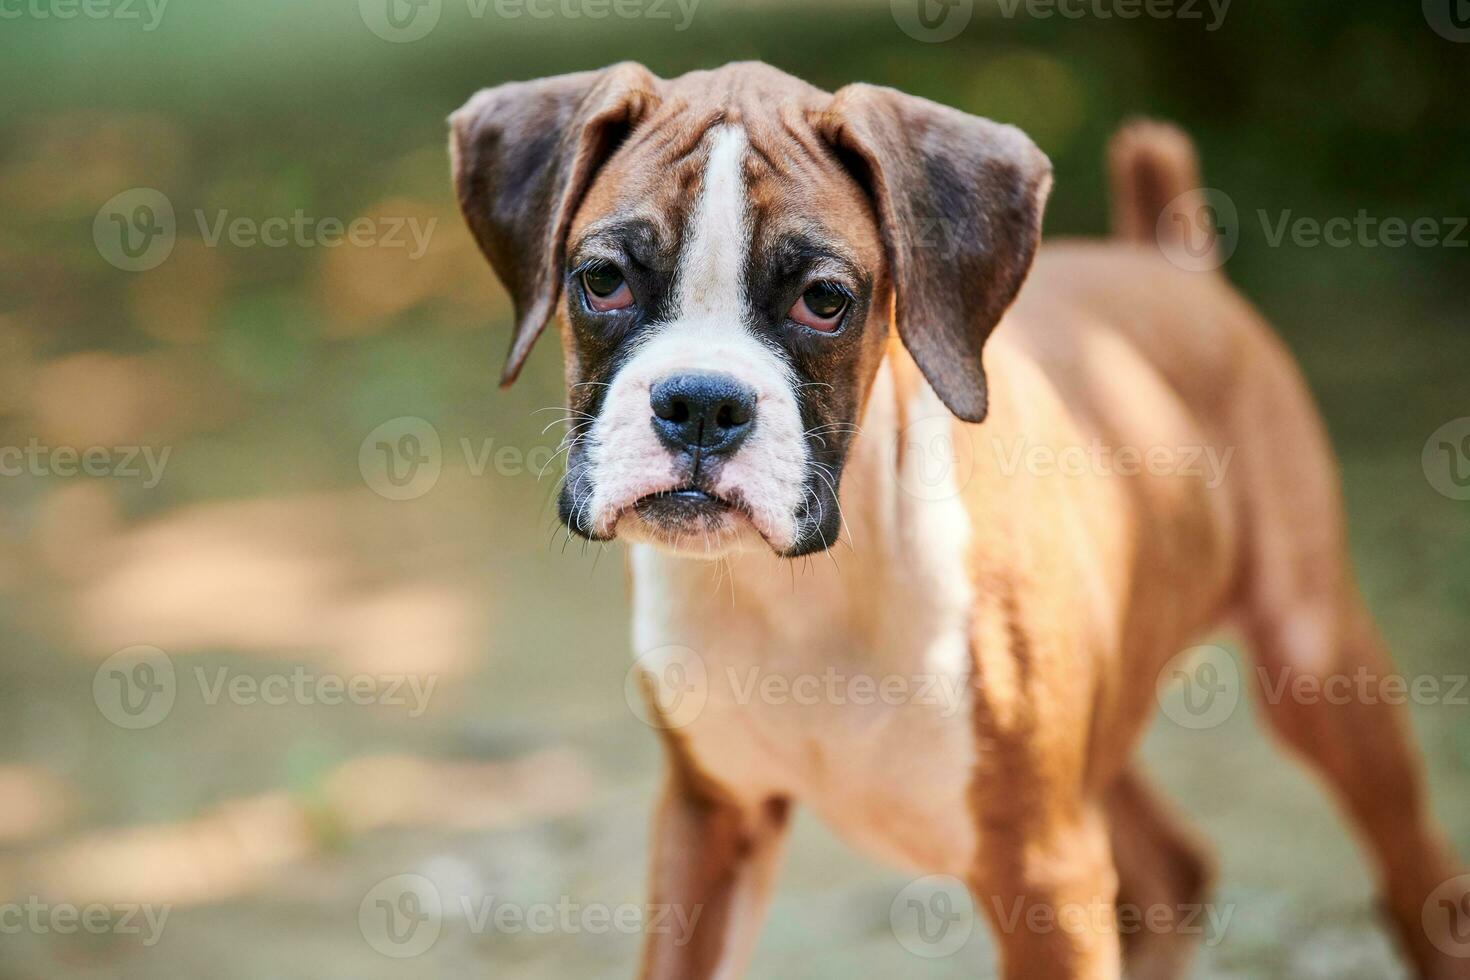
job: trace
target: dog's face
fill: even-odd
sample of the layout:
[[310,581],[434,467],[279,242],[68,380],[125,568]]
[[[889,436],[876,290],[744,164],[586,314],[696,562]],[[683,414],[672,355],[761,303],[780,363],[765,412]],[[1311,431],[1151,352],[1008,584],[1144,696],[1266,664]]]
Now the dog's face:
[[[571,528],[592,538],[648,539],[702,553],[762,538],[781,554],[805,553],[838,540],[835,492],[851,430],[887,338],[886,318],[867,315],[887,285],[883,257],[873,220],[858,187],[830,160],[804,158],[796,140],[745,121],[704,124],[685,110],[656,119],[600,172],[570,227],[564,285],[572,409],[589,425],[573,446],[560,512]],[[792,172],[805,165],[805,179],[792,180]]]
[[517,303],[518,328],[505,376],[510,381],[553,311],[560,313],[572,422],[560,515],[572,532],[598,541],[621,537],[704,557],[751,545],[793,557],[829,547],[840,533],[838,493],[847,452],[894,326],[932,386],[956,415],[978,422],[986,408],[979,347],[1019,287],[1034,252],[1050,167],[1020,132],[888,90],[853,85],[832,96],[763,65],[736,65],[662,82],[635,64],[479,92],[452,120],[455,179],[464,216]]

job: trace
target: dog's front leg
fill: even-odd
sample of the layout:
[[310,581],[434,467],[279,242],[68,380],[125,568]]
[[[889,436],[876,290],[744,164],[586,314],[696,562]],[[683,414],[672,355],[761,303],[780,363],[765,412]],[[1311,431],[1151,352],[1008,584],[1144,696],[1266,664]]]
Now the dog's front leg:
[[973,888],[991,923],[999,947],[1003,978],[1011,980],[1117,980],[1121,975],[1121,949],[1115,910],[1118,884],[1105,817],[1099,809],[1091,808],[1065,819],[1032,818],[983,827],[981,857]]
[[667,929],[650,928],[645,938],[642,980],[733,980],[741,976],[751,956],[768,902],[787,829],[789,805],[785,799],[773,799],[753,808],[744,808],[677,772],[669,777],[655,818],[652,846],[652,919],[661,918]]

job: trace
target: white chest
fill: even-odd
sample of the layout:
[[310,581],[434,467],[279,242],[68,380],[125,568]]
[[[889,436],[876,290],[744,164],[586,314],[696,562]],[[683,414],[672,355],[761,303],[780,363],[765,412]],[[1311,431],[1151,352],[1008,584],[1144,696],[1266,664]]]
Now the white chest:
[[726,569],[663,555],[644,545],[634,548],[635,652],[669,721],[700,770],[752,807],[772,795],[788,796],[811,809],[845,838],[878,858],[915,870],[964,874],[977,844],[968,799],[978,756],[972,714],[969,620],[973,596],[964,565],[969,532],[960,503],[942,498],[905,512],[901,528],[873,521],[856,528],[853,548],[797,568],[764,555],[737,555]]

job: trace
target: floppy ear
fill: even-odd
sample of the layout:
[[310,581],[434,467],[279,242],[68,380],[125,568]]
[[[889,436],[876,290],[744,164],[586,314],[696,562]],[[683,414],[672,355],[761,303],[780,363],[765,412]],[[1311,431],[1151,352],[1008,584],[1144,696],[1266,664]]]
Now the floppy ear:
[[874,200],[895,291],[894,317],[902,342],[945,405],[960,419],[976,423],[986,416],[987,392],[981,360],[981,347],[1025,280],[1039,240],[1042,213],[1051,182],[1050,160],[1019,130],[887,88],[855,83],[839,90],[817,125],[827,139],[846,157]]
[[452,173],[460,209],[480,248],[511,295],[515,313],[515,330],[501,382],[505,386],[515,380],[534,342],[553,314],[561,285],[566,235],[572,218],[593,177],[631,127],[657,102],[655,77],[639,64],[621,63],[605,69],[502,85],[480,91],[450,117]]

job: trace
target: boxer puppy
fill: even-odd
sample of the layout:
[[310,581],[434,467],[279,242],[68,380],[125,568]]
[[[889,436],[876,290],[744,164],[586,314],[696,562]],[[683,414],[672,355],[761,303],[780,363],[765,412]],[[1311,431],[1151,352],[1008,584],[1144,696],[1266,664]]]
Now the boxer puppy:
[[[1200,256],[1194,152],[1178,132],[1146,123],[1124,130],[1112,151],[1119,241],[1049,245],[1032,270],[1051,173],[1048,160],[1021,131],[885,88],[855,83],[831,95],[763,64],[738,64],[663,81],[635,63],[483,90],[451,117],[457,199],[473,234],[515,302],[515,330],[502,381],[513,381],[546,323],[559,320],[573,428],[558,511],[572,535],[629,543],[637,652],[667,749],[668,773],[653,836],[652,902],[700,912],[691,941],[650,934],[641,975],[649,980],[733,979],[745,970],[771,890],[793,803],[803,801],[854,844],[902,867],[961,878],[992,922],[1007,978],[1168,977],[1186,970],[1189,929],[1120,930],[1117,907],[1186,909],[1205,900],[1210,862],[1129,761],[1155,705],[1155,682],[1172,657],[1221,623],[1238,624],[1269,676],[1389,675],[1391,668],[1348,570],[1335,465],[1318,416],[1282,344],[1215,271],[1185,272],[1156,246]],[[1404,717],[1382,701],[1264,700],[1272,727],[1327,778],[1365,841],[1403,948],[1423,977],[1470,977],[1426,926],[1425,905],[1459,870],[1431,817]],[[1056,465],[1089,446],[1085,466]]]

